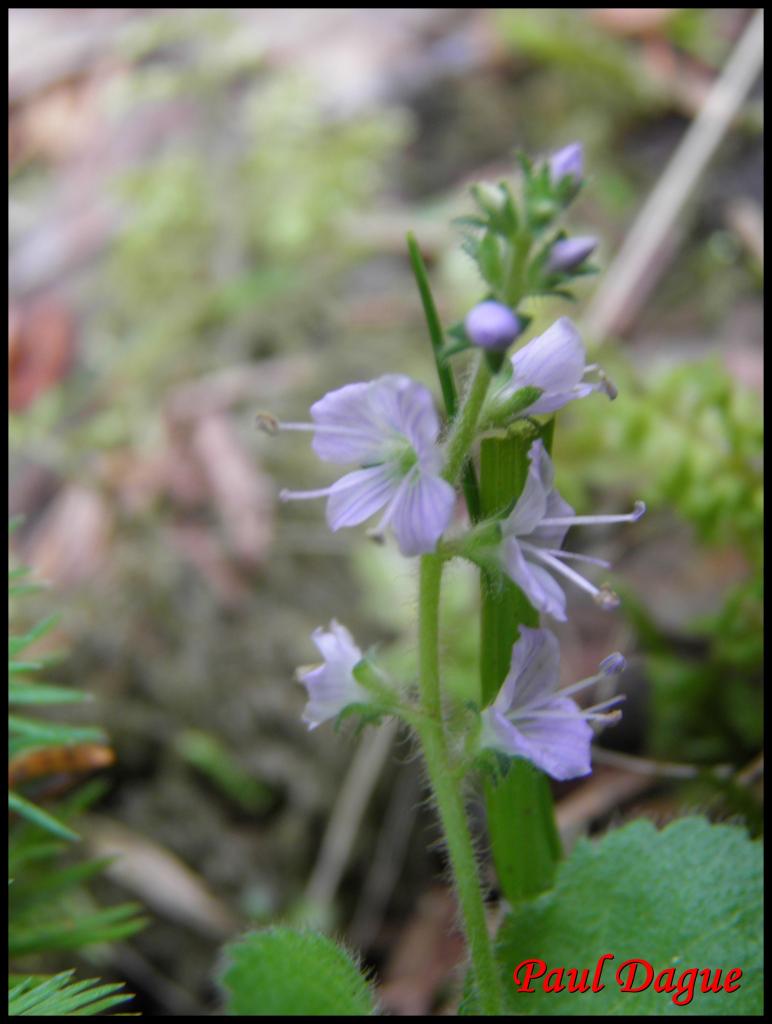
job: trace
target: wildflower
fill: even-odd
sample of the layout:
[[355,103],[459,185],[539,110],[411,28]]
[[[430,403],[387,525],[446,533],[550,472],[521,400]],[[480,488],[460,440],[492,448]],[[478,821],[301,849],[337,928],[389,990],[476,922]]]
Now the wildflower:
[[568,175],[572,177],[578,182],[583,178],[583,148],[581,143],[575,142],[565,146],[551,156],[549,160],[549,170],[552,183],[556,184]]
[[[595,391],[604,391],[611,398],[616,397],[616,391],[596,364],[585,364],[585,351],[579,334],[569,318],[561,317],[541,335],[533,339],[510,357],[513,373],[496,400],[504,400],[526,386],[538,388],[543,392],[534,403],[522,411],[520,415],[531,415],[554,412],[573,400],[584,397]],[[599,381],[587,381],[584,375],[592,371],[599,371]]]
[[313,631],[312,639],[324,659],[324,663],[320,666],[298,669],[297,679],[307,688],[309,699],[302,717],[311,730],[326,720],[336,717],[346,706],[356,703],[365,703],[371,699],[368,691],[357,682],[353,674],[353,669],[362,659],[362,652],[355,644],[349,631],[333,619],[327,631],[320,627]]
[[500,557],[509,576],[521,589],[535,608],[561,621],[566,621],[565,594],[555,576],[563,576],[591,594],[596,602],[605,610],[619,605],[619,598],[606,587],[597,587],[566,564],[565,560],[582,561],[608,568],[610,564],[600,559],[560,550],[569,526],[583,524],[601,524],[636,521],[645,513],[645,503],[636,501],[633,513],[617,515],[576,516],[572,507],[562,498],[554,487],[554,468],[542,442],[538,440],[533,442],[529,452],[530,466],[524,489],[513,510],[501,524],[502,534]]
[[522,325],[518,317],[510,308],[499,302],[490,300],[479,303],[469,312],[464,322],[467,337],[476,345],[489,350],[502,351],[508,347],[522,331]]
[[525,758],[555,779],[564,780],[589,774],[591,770],[590,746],[594,734],[590,722],[612,724],[620,719],[621,712],[608,710],[624,698],[619,696],[582,710],[570,696],[609,674],[609,666],[613,666],[613,674],[623,670],[625,662],[621,654],[615,653],[601,663],[599,674],[561,690],[557,689],[559,678],[559,646],[556,637],[548,630],[520,626],[520,639],[513,647],[510,669],[494,702],[482,712],[481,747],[494,749],[511,756]]
[[442,457],[437,442],[441,425],[429,389],[403,375],[391,374],[366,383],[352,383],[327,394],[310,408],[314,423],[271,423],[272,429],[314,431],[313,448],[320,459],[340,464],[354,463],[362,467],[344,475],[329,487],[310,491],[281,491],[280,500],[299,500],[327,497],[327,522],[333,531],[360,524],[386,506],[374,532],[379,538],[388,527],[392,528],[404,556],[432,552],[451,519],[455,502],[454,488],[441,477]]
[[597,239],[592,236],[578,236],[571,238],[567,238],[556,241],[551,248],[548,264],[548,270],[552,272],[566,272],[574,269],[586,260],[597,246]]

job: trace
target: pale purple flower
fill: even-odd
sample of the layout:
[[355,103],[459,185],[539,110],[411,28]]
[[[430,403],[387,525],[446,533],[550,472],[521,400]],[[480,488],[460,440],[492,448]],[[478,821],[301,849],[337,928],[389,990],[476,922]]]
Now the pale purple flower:
[[594,600],[604,609],[616,607],[620,599],[606,587],[599,588],[566,564],[566,560],[580,561],[610,568],[609,563],[596,558],[561,550],[567,530],[573,525],[594,525],[636,521],[645,513],[645,503],[636,501],[633,513],[617,515],[576,516],[573,509],[559,494],[554,486],[554,468],[542,442],[538,440],[531,445],[529,453],[530,465],[524,489],[513,510],[501,524],[502,534],[500,557],[507,574],[524,593],[534,608],[560,621],[566,621],[566,601],[562,586],[556,577],[568,579],[593,596]]
[[476,345],[489,350],[502,351],[508,347],[522,331],[521,321],[509,307],[497,301],[489,300],[478,304],[466,315],[464,325],[467,337]]
[[[554,412],[573,400],[585,397],[595,391],[604,391],[611,398],[616,397],[616,391],[596,364],[586,364],[585,350],[577,330],[569,318],[561,317],[542,334],[529,342],[510,357],[513,373],[498,397],[505,400],[524,387],[535,387],[541,389],[542,395],[526,409],[521,411],[520,415],[532,415]],[[598,370],[599,381],[585,380],[585,374]]]
[[550,179],[554,185],[567,176],[573,177],[578,182],[583,178],[583,148],[581,143],[575,142],[565,146],[553,154],[549,160]]
[[590,236],[577,236],[556,241],[551,248],[547,269],[552,272],[566,272],[574,269],[586,260],[597,246],[597,238]]
[[510,756],[524,758],[557,780],[565,780],[589,774],[591,770],[590,748],[594,733],[590,723],[610,723],[617,722],[622,712],[607,710],[624,698],[619,696],[582,710],[570,696],[609,674],[602,666],[613,659],[616,666],[625,665],[620,654],[612,655],[601,664],[601,673],[558,691],[560,661],[558,640],[550,631],[521,626],[519,639],[512,649],[511,667],[494,702],[482,712],[481,748],[493,749]]
[[271,423],[273,429],[314,431],[312,446],[320,459],[341,464],[357,464],[360,468],[346,474],[329,487],[310,491],[281,491],[281,501],[327,497],[327,520],[332,531],[362,523],[384,507],[374,533],[379,536],[390,526],[404,555],[433,552],[453,513],[456,491],[441,476],[442,456],[437,443],[440,421],[429,389],[406,376],[391,374],[366,383],[349,384],[327,394],[310,408],[314,423]]
[[321,666],[298,669],[297,679],[307,688],[309,699],[302,717],[311,730],[327,720],[335,717],[347,706],[356,703],[367,703],[371,698],[369,692],[355,680],[352,669],[362,660],[362,652],[355,644],[349,631],[333,619],[328,630],[319,627],[312,633],[312,639],[324,660]]

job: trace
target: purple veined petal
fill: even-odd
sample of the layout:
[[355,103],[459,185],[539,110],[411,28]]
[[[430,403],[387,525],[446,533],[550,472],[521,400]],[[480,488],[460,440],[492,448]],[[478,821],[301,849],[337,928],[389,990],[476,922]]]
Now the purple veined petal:
[[520,639],[513,645],[510,669],[492,706],[504,714],[510,711],[518,712],[528,706],[545,703],[551,699],[558,686],[560,663],[560,654],[557,638],[549,630],[520,626]]
[[506,572],[517,586],[523,591],[530,602],[538,611],[549,615],[559,621],[566,621],[566,599],[562,588],[546,569],[525,558],[518,542],[514,537],[507,537],[502,544],[502,556]]
[[569,391],[542,395],[531,405],[521,411],[520,416],[545,414],[557,411],[572,401],[583,398],[597,391],[606,390],[602,382],[588,382],[582,381]]
[[495,736],[499,743],[498,749],[513,756],[523,757],[557,780],[565,780],[586,775],[591,772],[591,760],[590,753],[593,731],[583,717],[576,704],[568,698],[556,698],[544,706],[545,717],[534,716],[512,722],[493,708],[487,709],[489,735]]
[[546,514],[548,497],[553,485],[554,469],[541,441],[537,440],[533,442],[529,451],[529,469],[523,490],[512,511],[502,524],[502,529],[505,536],[523,536],[531,533]]
[[434,552],[440,538],[449,525],[454,511],[456,497],[454,488],[440,477],[414,470],[404,482],[390,516],[390,523],[402,554],[408,556]]
[[542,403],[547,396],[573,395],[573,390],[580,382],[586,366],[585,351],[579,334],[569,318],[561,317],[542,334],[531,341],[511,357],[513,374],[507,385],[507,392],[512,393],[524,387],[539,387],[543,393],[537,403]]
[[404,375],[390,374],[365,383],[350,384],[329,393],[311,407],[313,422],[326,429],[315,434],[312,446],[320,458],[341,464],[379,462],[394,456],[395,445],[411,444],[419,458],[429,455],[436,442],[440,429],[440,422],[431,393],[426,387]]
[[305,673],[298,679],[308,690],[308,701],[301,718],[312,730],[323,722],[336,717],[347,705],[355,703],[366,703],[370,698],[368,692],[353,680],[348,684],[331,672],[328,666],[322,665]]
[[317,728],[321,723],[335,716],[343,708],[341,703],[343,692],[338,684],[330,678],[326,665],[315,668],[298,674],[298,680],[307,688],[308,700],[303,712],[302,719],[308,726],[310,730]]
[[[553,525],[549,526],[539,525],[527,537],[528,541],[543,547],[553,549],[561,548],[569,528],[569,525]],[[544,518],[573,516],[575,511],[554,488],[548,492]]]
[[298,671],[298,680],[306,687],[309,698],[302,717],[312,730],[323,722],[334,717],[349,704],[369,701],[369,694],[354,678],[353,669],[362,656],[348,630],[333,619],[329,631],[318,627],[311,636],[324,659],[323,665]]
[[335,662],[345,666],[348,671],[352,671],[354,667],[362,658],[362,652],[355,642],[349,630],[333,619],[330,624],[329,631],[320,626],[312,632],[312,640],[326,662]]
[[423,385],[409,378],[393,375],[400,380],[394,395],[394,412],[390,424],[410,442],[420,461],[434,457],[433,461],[441,459],[436,444],[441,425],[432,393]]
[[353,471],[343,476],[330,487],[326,512],[328,524],[331,530],[336,531],[341,528],[355,526],[367,520],[388,502],[395,492],[400,482],[393,465],[386,464]]
[[[358,463],[363,464],[382,460],[385,447],[389,439],[385,438],[382,425],[373,411],[371,398],[373,381],[349,384],[328,393],[310,407],[311,417],[315,423],[326,428],[323,432],[315,433],[312,443],[313,449],[321,459],[340,464]],[[342,428],[338,434],[333,428]]]

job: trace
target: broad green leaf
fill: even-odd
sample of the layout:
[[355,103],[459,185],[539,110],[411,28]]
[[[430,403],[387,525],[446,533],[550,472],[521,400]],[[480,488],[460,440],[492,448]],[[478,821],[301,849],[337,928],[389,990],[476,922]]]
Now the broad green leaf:
[[275,1015],[342,1016],[371,1015],[374,1011],[373,997],[367,982],[350,954],[320,933],[281,927],[249,934],[226,947],[226,965],[220,980],[228,993],[228,1009],[230,1013],[240,1015]]
[[[515,1014],[558,1015],[753,1015],[762,1013],[762,847],[738,827],[711,824],[700,817],[679,820],[658,833],[650,822],[639,821],[612,832],[599,841],[582,841],[558,870],[555,889],[515,908],[502,925],[497,948],[508,1011]],[[673,967],[675,985],[686,969],[723,968],[722,982],[731,968],[742,969],[738,991],[700,992],[701,975],[689,1005],[674,1005],[675,992],[655,992],[653,983],[639,993],[621,991],[615,975],[621,964],[630,959],[647,960],[656,974]],[[540,980],[532,980],[533,993],[516,991],[512,971],[525,960],[544,960],[547,972],[558,967],[588,969],[590,983],[600,956],[613,955],[604,965],[600,981],[606,986],[599,992],[544,991]],[[638,967],[634,986],[645,980],[645,968]]]

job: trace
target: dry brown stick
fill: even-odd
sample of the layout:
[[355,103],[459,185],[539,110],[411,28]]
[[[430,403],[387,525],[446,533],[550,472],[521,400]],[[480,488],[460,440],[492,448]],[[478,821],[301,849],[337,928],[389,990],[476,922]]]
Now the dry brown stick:
[[647,273],[684,205],[728,129],[761,70],[763,63],[763,9],[758,9],[745,30],[718,79],[711,89],[701,110],[686,132],[681,142],[637,216],[621,248],[604,276],[603,282],[585,317],[585,326],[589,334],[598,340],[623,327],[643,301],[654,282],[653,276]]
[[396,719],[390,719],[372,732],[368,731],[362,737],[347,774],[327,826],[317,861],[304,893],[304,902],[316,910],[327,911],[331,906],[338,886],[349,859],[363,815],[381,772],[398,726]]

